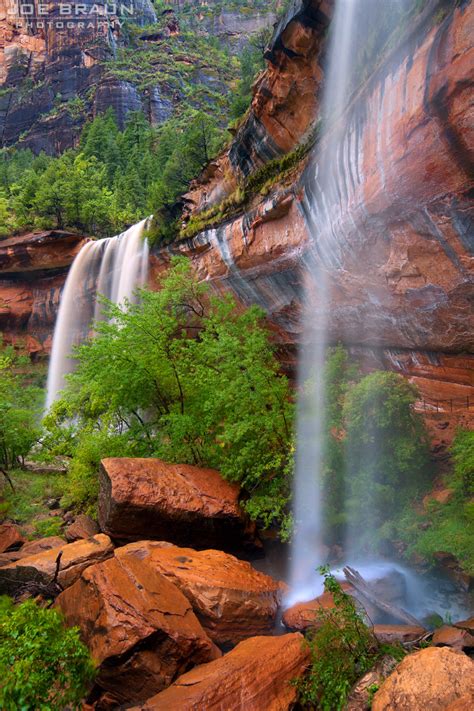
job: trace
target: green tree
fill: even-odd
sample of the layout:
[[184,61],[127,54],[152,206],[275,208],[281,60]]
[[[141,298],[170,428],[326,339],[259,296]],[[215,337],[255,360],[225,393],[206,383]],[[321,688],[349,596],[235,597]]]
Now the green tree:
[[6,471],[16,466],[22,465],[23,459],[40,436],[39,420],[40,400],[41,393],[39,389],[28,385],[21,373],[28,359],[17,356],[12,347],[0,349],[0,468]]
[[[172,461],[217,467],[226,478],[240,483],[251,498],[252,513],[269,524],[275,514],[282,518],[289,493],[288,463],[291,457],[293,407],[286,378],[281,374],[260,310],[254,307],[241,312],[231,297],[219,298],[212,295],[207,285],[198,283],[187,260],[177,258],[157,291],[141,290],[139,304],[121,308],[108,303],[104,305],[108,320],[97,324],[97,336],[77,350],[78,368],[70,378],[63,400],[57,403],[51,420],[67,424],[67,438],[71,442],[70,417],[76,417],[71,450],[77,454],[94,433],[108,440],[108,447]],[[86,469],[95,477],[96,463],[90,462]]]
[[15,606],[9,598],[0,598],[0,707],[5,711],[47,709],[51,711],[62,711],[65,707],[79,709],[83,697],[95,675],[95,669],[87,649],[80,640],[77,628],[66,629],[59,613],[53,609],[44,609],[31,600]]

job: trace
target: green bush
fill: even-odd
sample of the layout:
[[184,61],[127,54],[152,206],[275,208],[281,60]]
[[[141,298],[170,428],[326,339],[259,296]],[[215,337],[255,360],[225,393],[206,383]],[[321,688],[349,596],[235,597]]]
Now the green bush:
[[296,682],[302,705],[306,707],[321,709],[321,711],[341,711],[345,706],[349,692],[354,683],[372,667],[382,653],[390,652],[400,654],[400,650],[381,648],[372,631],[365,623],[352,597],[343,591],[340,585],[326,568],[322,568],[325,591],[332,594],[336,606],[332,609],[320,609],[316,614],[317,627],[310,631],[306,642],[309,646],[310,654],[310,664],[308,673]]
[[37,422],[39,418],[41,392],[38,388],[28,385],[26,377],[22,374],[22,370],[27,364],[28,359],[17,355],[13,348],[7,347],[0,350],[0,469],[7,470],[22,465],[23,460],[39,437],[40,431]]
[[87,649],[81,642],[77,628],[66,629],[59,613],[53,609],[44,609],[31,600],[16,606],[7,598],[0,598],[0,706],[4,711],[37,710],[62,711],[65,707],[79,709],[81,701],[95,675],[95,669]]
[[121,308],[105,302],[104,307],[108,319],[96,325],[97,336],[76,350],[77,370],[70,377],[64,395],[46,421],[54,448],[69,447],[73,460],[71,467],[75,503],[84,503],[84,496],[96,493],[96,476],[99,460],[108,455],[157,456],[167,461],[211,466],[220,470],[226,479],[240,483],[249,498],[248,506],[254,516],[269,525],[275,517],[282,519],[290,488],[293,406],[287,379],[282,375],[260,309],[254,307],[241,311],[230,296],[219,298],[193,276],[188,259],[175,258],[158,291],[140,290],[140,304]]

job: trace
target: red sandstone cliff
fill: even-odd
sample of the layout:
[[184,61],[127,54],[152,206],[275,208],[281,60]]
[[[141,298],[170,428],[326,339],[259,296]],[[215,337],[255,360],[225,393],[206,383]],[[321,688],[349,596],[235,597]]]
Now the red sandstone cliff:
[[[355,94],[347,110],[334,173],[335,191],[323,197],[333,214],[335,228],[330,235],[321,233],[322,196],[314,191],[311,175],[321,149],[317,145],[297,179],[290,186],[277,186],[266,199],[256,197],[242,214],[171,248],[190,256],[198,274],[220,290],[231,288],[244,303],[258,302],[267,310],[286,344],[298,342],[301,287],[304,278],[312,279],[307,267],[310,240],[331,253],[333,266],[328,270],[330,293],[326,308],[332,342],[342,339],[361,353],[366,364],[392,368],[414,378],[431,409],[459,410],[464,419],[474,410],[473,348],[474,342],[473,287],[473,127],[474,3],[427,3],[424,11],[396,47],[387,54]],[[319,84],[321,80],[320,58],[331,3],[316,0],[294,3],[269,52],[269,68],[257,84],[252,109],[229,150],[217,160],[187,195],[189,211],[196,213],[230,194],[238,182],[262,163],[291,149],[306,137],[317,114]],[[168,258],[163,252],[155,258],[158,270]]]
[[66,279],[68,268],[86,240],[83,236],[59,230],[49,230],[30,233],[16,237],[0,240],[0,333],[7,342],[23,343],[31,355],[43,355],[50,350],[52,334],[57,313],[61,291]]

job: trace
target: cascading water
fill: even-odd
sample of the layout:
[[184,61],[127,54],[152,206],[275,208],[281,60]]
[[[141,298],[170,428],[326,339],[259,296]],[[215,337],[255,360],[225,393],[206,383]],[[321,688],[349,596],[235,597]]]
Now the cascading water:
[[342,113],[347,103],[348,86],[352,56],[352,28],[355,4],[352,0],[341,0],[336,6],[329,47],[325,85],[321,111],[323,119],[323,134],[320,141],[321,153],[309,172],[304,203],[305,216],[313,237],[308,267],[311,277],[305,287],[304,320],[304,342],[300,353],[299,374],[300,396],[298,418],[298,441],[293,498],[293,513],[295,525],[290,562],[290,592],[287,604],[312,598],[321,591],[322,583],[316,569],[323,561],[321,487],[324,451],[325,412],[324,367],[327,338],[326,314],[328,283],[327,270],[338,262],[334,251],[335,233],[342,218],[340,201],[334,197],[338,188],[336,174],[339,143],[343,129]]
[[146,283],[148,271],[148,245],[143,236],[148,217],[118,236],[98,241],[90,241],[81,250],[74,261],[65,284],[55,328],[48,376],[46,408],[49,409],[64,386],[65,376],[73,370],[72,350],[74,346],[79,344],[88,336],[93,322],[101,319],[101,305],[98,296],[102,295],[117,304],[122,303],[125,299],[132,300],[135,289]]

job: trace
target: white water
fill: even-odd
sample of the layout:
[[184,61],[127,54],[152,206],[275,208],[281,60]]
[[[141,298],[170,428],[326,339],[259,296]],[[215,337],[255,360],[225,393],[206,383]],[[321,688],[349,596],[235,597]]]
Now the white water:
[[322,591],[321,575],[315,569],[325,561],[322,543],[322,523],[321,488],[324,451],[325,409],[324,379],[323,375],[327,336],[326,309],[329,285],[327,273],[337,257],[332,253],[331,244],[340,217],[339,202],[333,199],[337,152],[343,124],[338,120],[347,102],[349,69],[351,60],[351,33],[355,4],[350,0],[340,0],[337,4],[333,21],[321,113],[324,118],[320,156],[312,168],[304,206],[307,222],[311,228],[313,240],[310,268],[312,282],[305,285],[304,338],[299,361],[299,400],[297,453],[293,497],[293,514],[295,523],[290,562],[290,593],[286,602],[290,605],[298,601],[310,599]]
[[117,304],[133,300],[135,289],[146,283],[148,271],[148,245],[143,236],[147,218],[118,236],[98,241],[90,241],[80,251],[73,263],[64,287],[55,328],[48,375],[46,408],[49,409],[65,385],[65,376],[73,370],[74,362],[71,356],[74,347],[84,341],[90,333],[93,323],[102,317],[99,294]]

